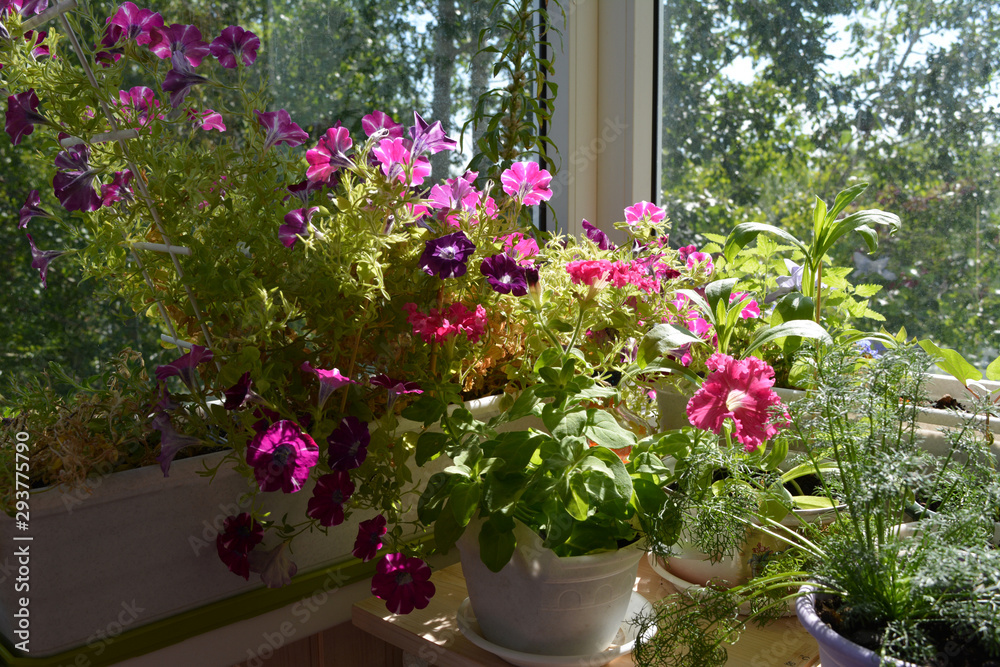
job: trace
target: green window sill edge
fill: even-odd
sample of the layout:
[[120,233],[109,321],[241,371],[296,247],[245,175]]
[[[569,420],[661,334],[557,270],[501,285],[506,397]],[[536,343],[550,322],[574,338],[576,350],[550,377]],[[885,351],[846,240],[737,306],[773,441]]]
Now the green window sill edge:
[[[370,578],[375,572],[376,560],[365,563],[356,557],[294,577],[292,583],[280,589],[263,588],[244,593],[126,631],[116,637],[97,641],[53,655],[35,657],[16,652],[5,638],[0,638],[0,664],[12,667],[101,667],[149,653],[178,643],[201,634],[273,611],[310,597],[320,592],[333,590]],[[409,541],[414,545],[432,539],[428,534]]]

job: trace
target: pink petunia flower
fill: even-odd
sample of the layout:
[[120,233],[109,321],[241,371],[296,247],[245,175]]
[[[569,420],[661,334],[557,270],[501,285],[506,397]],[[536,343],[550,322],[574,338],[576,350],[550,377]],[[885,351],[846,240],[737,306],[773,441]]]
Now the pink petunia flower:
[[115,172],[111,183],[101,185],[101,198],[103,206],[109,206],[116,202],[124,200],[129,204],[134,198],[131,185],[132,173],[128,170]]
[[702,271],[707,275],[711,275],[714,270],[714,266],[711,255],[701,252],[691,252],[686,259],[686,265],[689,270],[698,270]]
[[133,2],[124,2],[113,16],[107,19],[107,26],[101,44],[110,48],[115,46],[122,38],[133,40],[140,45],[149,44],[152,38],[151,32],[155,29],[163,27],[163,20],[161,15],[148,9],[139,9]]
[[[751,299],[742,309],[740,315],[741,319],[750,319],[760,317],[761,313],[759,306],[755,300]],[[740,301],[750,295],[745,292],[735,292],[730,294],[729,303],[731,304],[735,302]]]
[[413,163],[409,179],[406,172],[411,162],[412,156],[401,138],[381,140],[373,152],[381,166],[383,172],[390,180],[396,179],[407,185],[420,185],[431,172],[431,166],[429,160],[425,157],[421,156]]
[[[311,219],[315,213],[319,210],[318,207],[303,208],[296,209],[287,213],[284,217],[284,223],[279,228],[278,236],[282,244],[288,248],[292,248],[301,237],[308,236],[312,231]],[[318,373],[320,371],[310,368],[305,368],[308,362],[303,365],[303,370],[313,371]]]
[[[129,91],[119,91],[118,103],[123,116],[128,124],[143,127],[150,123],[150,112],[155,111],[159,106],[159,101],[155,99],[155,94],[153,90],[144,86],[132,87]],[[157,117],[162,119],[163,115],[157,114]]]
[[624,210],[625,216],[625,220],[630,226],[644,220],[654,223],[660,222],[664,220],[666,215],[665,211],[656,205],[646,201],[640,201]]
[[308,362],[303,362],[300,367],[302,371],[314,373],[320,381],[320,388],[318,400],[318,407],[321,411],[326,401],[333,392],[337,389],[348,384],[356,384],[356,382],[348,377],[341,374],[337,368],[330,370],[326,370],[312,367]]
[[375,110],[362,118],[362,128],[366,136],[370,137],[380,130],[387,130],[389,139],[403,138],[405,130],[404,126],[396,122],[389,116],[380,110]]
[[613,269],[612,263],[608,260],[578,260],[567,263],[566,268],[574,284],[582,284],[597,288],[603,287],[609,283]]
[[474,311],[469,310],[463,303],[455,303],[446,309],[431,309],[429,314],[420,313],[415,303],[406,303],[402,308],[408,313],[407,320],[413,327],[414,333],[421,336],[426,343],[436,341],[441,342],[462,333],[473,343],[477,342],[485,332],[487,321],[485,308],[479,303]]
[[255,468],[255,476],[261,491],[269,492],[280,490],[286,493],[293,493],[301,490],[309,475],[310,469],[318,463],[319,449],[314,440],[307,434],[302,432],[299,426],[290,420],[282,420],[272,424],[266,429],[258,433],[248,447],[246,455],[247,463]]
[[225,132],[227,128],[221,115],[210,108],[200,112],[197,112],[192,109],[188,109],[188,117],[194,121],[196,127],[204,131],[215,130],[221,132]]
[[310,181],[326,181],[339,167],[352,167],[354,163],[347,155],[347,151],[352,147],[353,143],[347,128],[343,127],[336,127],[328,129],[315,148],[307,150],[306,156],[309,166],[306,175]]
[[375,574],[372,579],[372,594],[386,601],[386,608],[394,614],[407,614],[416,609],[422,609],[426,607],[436,591],[434,584],[429,581],[431,573],[429,566],[419,558],[407,557],[403,553],[386,554],[377,564]]
[[[778,396],[772,389],[774,382],[774,370],[765,362],[753,356],[740,361],[722,353],[715,353],[705,363],[710,372],[699,389],[687,404],[687,414],[690,423],[698,428],[720,435],[727,419],[732,421],[733,434],[749,453],[777,434],[779,428],[787,425],[789,418]],[[780,409],[782,414],[776,417],[772,408]]]
[[528,161],[513,163],[501,176],[503,191],[520,203],[529,206],[537,205],[544,200],[549,200],[552,196],[552,192],[548,187],[552,177],[548,171],[540,169],[537,163]]
[[263,150],[266,151],[273,146],[284,143],[289,146],[299,146],[308,139],[308,134],[292,121],[288,112],[284,109],[274,112],[261,112],[255,108],[254,112],[260,125],[265,128],[266,132]]
[[196,26],[183,24],[173,24],[168,27],[153,27],[150,33],[149,48],[156,56],[162,59],[170,58],[175,69],[182,69],[186,64],[193,68],[198,67],[204,57],[210,55],[210,46],[202,40],[202,34]]
[[157,366],[155,373],[157,380],[161,382],[172,376],[179,376],[186,386],[193,389],[194,381],[194,370],[199,364],[212,360],[213,352],[205,347],[194,345],[191,350],[169,364]]

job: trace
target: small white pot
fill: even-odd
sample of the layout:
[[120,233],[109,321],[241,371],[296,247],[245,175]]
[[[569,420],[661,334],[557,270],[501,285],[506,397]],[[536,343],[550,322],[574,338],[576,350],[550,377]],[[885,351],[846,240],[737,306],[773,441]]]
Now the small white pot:
[[517,546],[510,562],[498,573],[491,572],[482,562],[478,542],[478,525],[470,525],[458,542],[463,570],[473,611],[484,636],[495,644],[528,654],[561,656],[590,655],[601,652],[612,643],[625,617],[643,550],[636,544],[615,551],[574,557],[559,557],[544,546],[540,537],[523,524],[517,523],[515,530]]

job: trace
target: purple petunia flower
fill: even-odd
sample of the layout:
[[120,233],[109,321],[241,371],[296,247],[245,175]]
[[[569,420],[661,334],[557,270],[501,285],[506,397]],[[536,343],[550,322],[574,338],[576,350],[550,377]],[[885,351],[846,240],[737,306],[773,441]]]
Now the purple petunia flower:
[[374,156],[381,165],[383,173],[391,180],[396,179],[407,185],[419,185],[423,183],[425,177],[431,174],[431,165],[427,158],[419,156],[413,164],[409,178],[407,178],[406,169],[411,163],[412,156],[409,150],[405,147],[403,138],[395,139],[384,139],[380,141],[379,146],[372,151]]
[[34,89],[30,89],[21,93],[8,96],[7,112],[5,122],[5,130],[11,138],[13,145],[18,145],[24,137],[33,133],[34,125],[39,124],[51,125],[50,121],[43,115],[38,113],[39,99]]
[[467,271],[466,261],[474,251],[476,247],[463,232],[459,231],[436,239],[428,240],[419,261],[421,269],[429,275],[437,275],[441,278],[462,277]]
[[210,55],[210,46],[203,41],[200,30],[195,25],[173,24],[168,27],[154,27],[151,31],[149,45],[149,49],[161,59],[171,58],[174,69],[179,69],[185,60],[193,68],[199,66],[203,58]]
[[547,170],[540,169],[537,163],[529,161],[514,163],[500,175],[503,191],[512,197],[518,202],[527,206],[533,206],[552,197],[552,192],[548,187],[552,177]]
[[113,47],[123,38],[133,40],[140,45],[149,44],[152,38],[151,31],[163,27],[163,19],[161,15],[148,9],[141,9],[131,2],[125,2],[118,9],[114,16],[107,19],[107,24],[101,44],[109,48]]
[[154,429],[160,431],[160,453],[155,458],[160,464],[164,477],[168,477],[170,466],[178,452],[183,448],[202,444],[201,440],[195,437],[177,433],[173,427],[169,415],[165,412],[159,412],[153,420],[152,425]]
[[230,411],[238,409],[242,407],[250,393],[251,379],[249,370],[239,378],[236,384],[224,391],[225,400],[223,405],[224,409]]
[[282,109],[275,112],[262,112],[254,110],[258,123],[266,129],[265,141],[263,150],[266,152],[270,147],[283,143],[289,146],[299,146],[308,139],[308,134],[301,129],[296,123],[292,122],[290,116],[286,110]]
[[399,395],[408,394],[419,394],[424,392],[417,382],[405,382],[401,380],[396,380],[391,378],[385,374],[380,374],[370,378],[371,385],[386,388],[388,396],[387,403],[387,410],[391,409]]
[[133,174],[128,170],[115,172],[113,180],[110,184],[101,185],[101,197],[103,206],[109,206],[116,202],[124,200],[128,203],[132,202],[134,199],[130,183]]
[[425,562],[415,557],[408,557],[401,553],[386,554],[378,563],[371,587],[372,594],[386,601],[386,606],[389,611],[396,614],[407,614],[416,609],[422,609],[426,607],[436,591],[434,584],[430,581],[431,570]]
[[326,181],[332,173],[341,167],[352,167],[353,163],[346,153],[354,144],[346,127],[336,127],[328,129],[315,148],[308,150],[306,156],[309,165],[306,176],[309,180],[318,181]]
[[239,60],[245,66],[251,66],[256,58],[257,51],[260,46],[260,40],[254,33],[236,25],[232,25],[224,29],[219,37],[215,38],[210,45],[210,51],[218,60],[222,68],[235,69]]
[[52,219],[57,219],[53,215],[46,210],[40,207],[40,194],[38,190],[32,190],[29,194],[24,204],[19,213],[19,220],[18,229],[25,229],[31,218],[36,217],[40,217]]
[[263,541],[264,532],[263,526],[259,523],[248,513],[242,513],[235,516],[230,516],[225,519],[222,533],[218,534],[216,540],[219,547],[245,554],[250,552],[255,546]]
[[588,239],[597,244],[600,250],[615,250],[615,244],[611,242],[608,236],[601,230],[584,219],[582,222],[582,226]]
[[161,382],[172,376],[178,376],[188,388],[194,389],[194,370],[201,363],[211,361],[214,355],[212,351],[202,346],[194,345],[189,352],[184,354],[176,360],[168,364],[157,366],[155,373],[157,380]]
[[85,144],[77,144],[57,154],[54,164],[58,170],[53,179],[54,193],[67,211],[93,211],[99,209],[102,203],[100,197],[94,188],[93,181],[98,172],[89,166],[90,148]]
[[358,533],[352,554],[364,562],[372,560],[383,546],[382,538],[387,532],[385,517],[381,514],[371,519],[360,522]]
[[523,296],[527,294],[527,284],[523,268],[512,258],[504,253],[484,258],[480,266],[480,271],[494,291],[501,294],[511,294],[515,296]]
[[166,75],[161,87],[163,91],[169,93],[171,106],[175,108],[181,105],[193,86],[205,83],[209,79],[195,73],[184,60],[174,63],[174,67]]
[[256,549],[247,554],[250,571],[260,574],[262,582],[269,588],[278,588],[288,585],[297,572],[297,565],[291,561],[285,550],[287,542],[283,542],[276,547],[268,551]]
[[412,143],[410,149],[412,156],[421,157],[426,151],[435,154],[443,150],[455,150],[458,145],[456,141],[448,138],[442,128],[440,120],[429,125],[414,110],[414,125],[408,129]]
[[329,446],[329,466],[335,470],[349,470],[359,467],[367,457],[370,435],[367,423],[351,415],[342,418],[341,425],[326,438]]
[[348,377],[342,375],[336,367],[331,370],[318,369],[313,367],[307,362],[303,362],[300,367],[303,371],[315,373],[320,382],[320,389],[318,403],[318,407],[321,411],[326,401],[333,392],[337,389],[348,384],[356,384],[356,382]]
[[49,47],[42,44],[47,35],[47,31],[39,31],[37,32],[30,30],[24,33],[24,39],[36,47],[32,49],[31,54],[35,59],[50,56],[50,51]]
[[324,182],[320,181],[311,181],[307,178],[299,183],[287,187],[288,192],[297,197],[302,203],[304,207],[308,206],[312,193],[322,190],[324,186]]
[[284,223],[279,228],[279,241],[288,248],[292,248],[299,239],[301,237],[307,236],[307,230],[311,229],[310,221],[312,217],[318,209],[318,207],[311,207],[298,209],[288,212],[284,217]]
[[389,116],[380,110],[376,110],[362,117],[362,128],[366,136],[370,137],[381,129],[387,131],[389,139],[402,138],[404,134],[404,127],[396,122]]
[[322,476],[318,479],[311,498],[308,502],[306,515],[319,521],[320,525],[329,527],[341,524],[345,519],[343,504],[348,500],[355,490],[355,486],[348,473],[342,470],[336,470],[331,473]]
[[15,0],[10,4],[18,9],[22,17],[30,17],[44,12],[48,7],[48,0]]
[[272,424],[265,430],[258,433],[248,447],[246,456],[247,462],[255,468],[255,477],[261,490],[267,492],[281,490],[286,493],[298,492],[308,478],[310,470],[318,461],[318,446],[308,434],[302,432],[298,425],[289,420],[282,420]]
[[39,250],[36,246],[30,233],[27,235],[32,255],[31,267],[38,270],[42,282],[43,288],[47,288],[47,274],[49,265],[52,260],[66,253],[68,251],[52,251],[54,250],[45,251]]

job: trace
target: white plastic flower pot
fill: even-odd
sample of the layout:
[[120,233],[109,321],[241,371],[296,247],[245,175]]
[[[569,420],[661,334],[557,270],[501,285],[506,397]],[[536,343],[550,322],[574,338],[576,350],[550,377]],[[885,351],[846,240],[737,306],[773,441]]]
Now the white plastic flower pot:
[[518,545],[510,562],[498,573],[491,572],[480,559],[477,526],[469,526],[458,543],[463,570],[473,611],[484,636],[494,644],[528,654],[558,656],[590,655],[601,652],[612,643],[625,617],[643,550],[636,544],[615,551],[574,557],[560,557],[542,545],[541,537],[519,522],[515,530]]
[[877,654],[844,638],[820,618],[816,611],[816,593],[810,585],[802,588],[803,595],[796,600],[796,612],[801,625],[815,638],[819,646],[820,662],[823,667],[879,667],[885,665],[896,667],[919,667],[915,664],[891,658],[883,663]]

